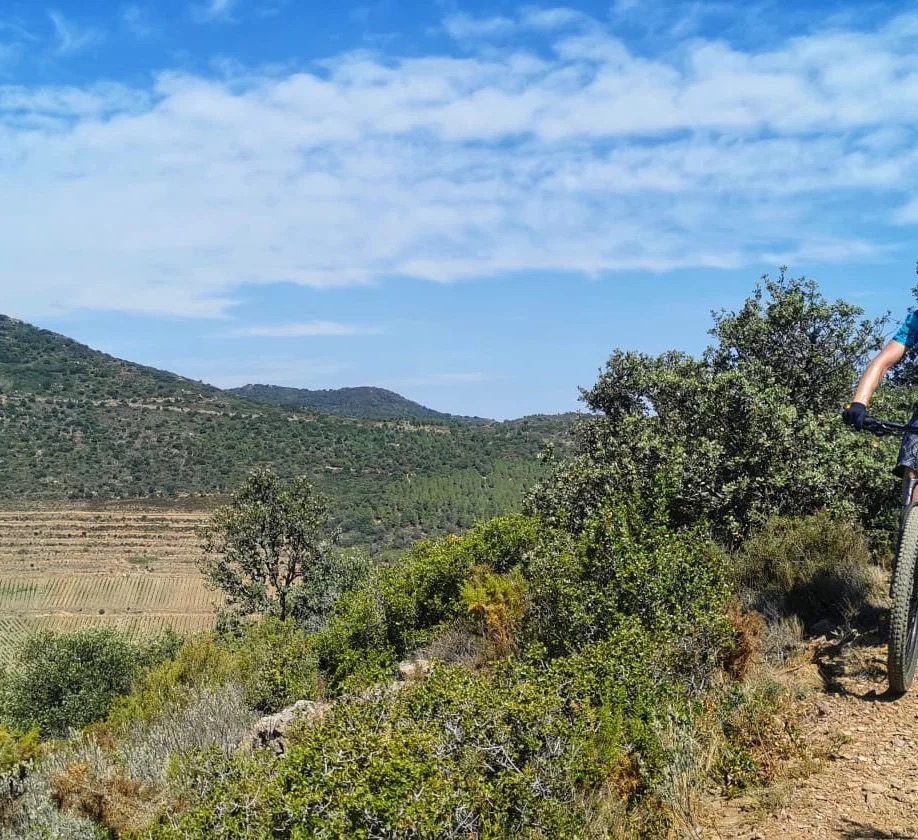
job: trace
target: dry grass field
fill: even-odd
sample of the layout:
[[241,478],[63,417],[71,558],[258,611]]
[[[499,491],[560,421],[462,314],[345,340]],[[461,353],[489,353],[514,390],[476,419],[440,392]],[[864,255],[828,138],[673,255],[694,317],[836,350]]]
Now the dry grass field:
[[148,634],[169,627],[183,633],[211,627],[218,595],[207,588],[194,563],[199,547],[196,531],[208,518],[208,507],[196,501],[182,505],[82,504],[0,510],[0,662],[7,662],[22,636],[37,629],[70,630],[87,626],[114,626],[134,634]]

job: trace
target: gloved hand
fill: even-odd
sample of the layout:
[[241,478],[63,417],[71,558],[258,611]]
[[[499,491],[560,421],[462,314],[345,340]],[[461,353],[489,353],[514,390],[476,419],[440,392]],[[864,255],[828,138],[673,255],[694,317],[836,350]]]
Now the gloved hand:
[[853,402],[846,407],[842,414],[842,418],[844,423],[859,431],[863,429],[865,420],[869,414],[867,408],[863,403],[857,402]]

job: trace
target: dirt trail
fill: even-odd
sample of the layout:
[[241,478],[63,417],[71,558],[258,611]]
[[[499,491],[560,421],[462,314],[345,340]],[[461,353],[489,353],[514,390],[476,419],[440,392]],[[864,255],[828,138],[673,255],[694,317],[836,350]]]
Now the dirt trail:
[[813,662],[802,666],[820,687],[812,701],[813,710],[802,729],[806,738],[828,746],[828,756],[821,768],[807,778],[795,781],[778,799],[782,803],[770,814],[753,800],[720,803],[701,836],[709,840],[798,840],[918,838],[918,685],[902,698],[890,698],[886,693],[885,647],[850,647],[842,652],[829,642],[813,647]]

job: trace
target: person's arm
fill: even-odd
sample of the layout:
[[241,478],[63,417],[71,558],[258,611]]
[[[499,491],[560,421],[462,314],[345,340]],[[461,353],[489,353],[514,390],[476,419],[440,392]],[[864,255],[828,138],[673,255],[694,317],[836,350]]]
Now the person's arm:
[[891,367],[901,360],[904,355],[906,348],[904,344],[895,339],[890,341],[870,363],[864,373],[858,385],[854,398],[852,402],[867,406],[879,385]]

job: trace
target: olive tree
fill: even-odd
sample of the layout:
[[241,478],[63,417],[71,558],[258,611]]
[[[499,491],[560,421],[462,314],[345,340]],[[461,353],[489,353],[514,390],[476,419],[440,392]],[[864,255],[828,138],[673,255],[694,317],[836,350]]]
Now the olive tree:
[[321,624],[342,588],[353,584],[347,578],[356,576],[352,558],[343,556],[333,548],[337,534],[332,522],[329,501],[317,491],[305,477],[297,477],[285,485],[271,470],[259,469],[252,473],[227,504],[216,511],[202,531],[203,554],[198,563],[207,580],[225,594],[231,612],[238,616],[263,615],[295,620],[309,630]]

